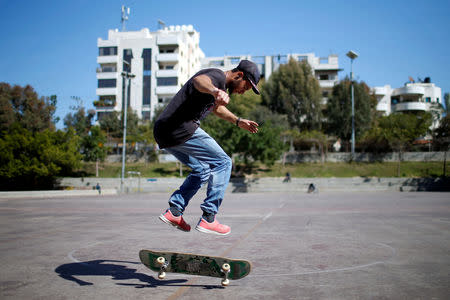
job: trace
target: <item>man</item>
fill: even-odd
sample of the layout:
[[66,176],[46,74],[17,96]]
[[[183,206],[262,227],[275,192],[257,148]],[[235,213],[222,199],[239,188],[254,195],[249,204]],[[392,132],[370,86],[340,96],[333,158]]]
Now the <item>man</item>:
[[208,183],[207,195],[201,206],[203,214],[195,229],[201,232],[222,235],[230,234],[230,227],[219,223],[215,216],[217,214],[230,178],[232,163],[231,159],[216,142],[213,138],[200,128],[200,121],[208,115],[211,111],[219,117],[253,133],[258,133],[258,124],[253,121],[239,118],[225,107],[229,102],[229,96],[226,91],[230,94],[234,93],[241,94],[252,88],[256,94],[260,94],[257,85],[260,79],[260,73],[255,63],[243,59],[235,69],[224,72],[218,69],[206,69],[200,71],[190,79],[186,83],[174,97],[156,121],[154,128],[154,135],[159,147],[164,149],[173,155],[184,164],[190,167],[192,171],[177,191],[172,194],[169,200],[169,209],[160,216],[161,220],[184,231],[190,231],[191,226],[185,222],[182,216],[185,209],[191,199],[203,184]]

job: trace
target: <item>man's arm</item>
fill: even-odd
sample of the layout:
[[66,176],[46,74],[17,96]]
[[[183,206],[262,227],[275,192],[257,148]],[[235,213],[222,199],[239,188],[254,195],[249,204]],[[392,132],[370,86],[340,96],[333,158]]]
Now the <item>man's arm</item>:
[[221,105],[227,105],[229,102],[229,95],[224,91],[214,86],[209,76],[203,74],[203,75],[196,76],[193,80],[194,87],[200,92],[203,93],[211,94],[216,100],[215,102],[216,106]]
[[245,129],[252,133],[257,133],[258,131],[258,126],[259,126],[256,122],[249,120],[245,119],[241,119],[236,116],[224,106],[222,105],[217,105],[219,106],[215,106],[213,113],[222,119],[223,119],[237,125],[239,127],[243,129]]

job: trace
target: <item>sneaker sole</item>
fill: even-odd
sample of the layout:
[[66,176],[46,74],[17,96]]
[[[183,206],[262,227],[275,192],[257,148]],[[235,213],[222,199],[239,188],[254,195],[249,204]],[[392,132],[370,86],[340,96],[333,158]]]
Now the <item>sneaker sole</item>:
[[160,215],[159,218],[162,221],[167,224],[171,225],[184,232],[189,232],[190,230],[191,229],[187,230],[186,230],[181,227],[177,224],[171,222],[171,221],[164,217],[164,215]]
[[219,232],[207,229],[200,226],[196,226],[196,228],[195,229],[200,232],[208,234],[213,234],[223,236],[227,235],[231,233],[231,229],[226,233],[219,233]]

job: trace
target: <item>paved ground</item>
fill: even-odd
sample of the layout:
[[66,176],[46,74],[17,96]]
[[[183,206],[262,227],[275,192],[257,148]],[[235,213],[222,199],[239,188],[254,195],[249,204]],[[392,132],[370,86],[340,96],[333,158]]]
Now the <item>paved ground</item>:
[[[402,193],[398,192],[358,193],[269,193],[227,194],[218,220],[232,226],[232,234],[226,237],[209,236],[195,231],[188,233],[180,232],[159,221],[157,217],[166,206],[167,194],[152,194],[41,199],[0,199],[0,299],[273,299],[448,299],[450,292],[450,193]],[[253,263],[252,273],[242,280],[234,281],[226,288],[220,287],[220,279],[168,274],[165,281],[158,280],[157,275],[140,264],[137,253],[144,248],[162,250],[175,250],[248,259]],[[201,197],[195,197],[185,215],[187,220],[194,226],[198,219]]]

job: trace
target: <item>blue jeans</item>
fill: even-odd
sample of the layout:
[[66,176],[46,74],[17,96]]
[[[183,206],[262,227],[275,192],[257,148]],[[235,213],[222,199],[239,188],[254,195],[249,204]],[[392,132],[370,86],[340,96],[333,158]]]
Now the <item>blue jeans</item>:
[[198,128],[192,137],[184,143],[173,147],[164,149],[173,155],[184,164],[190,167],[192,171],[187,177],[181,186],[170,196],[169,205],[176,207],[182,214],[191,199],[201,187],[203,184],[208,183],[206,198],[200,207],[204,212],[208,213],[217,214],[230,178],[232,166],[232,162],[230,158],[217,143],[214,139],[209,136],[204,130]]

